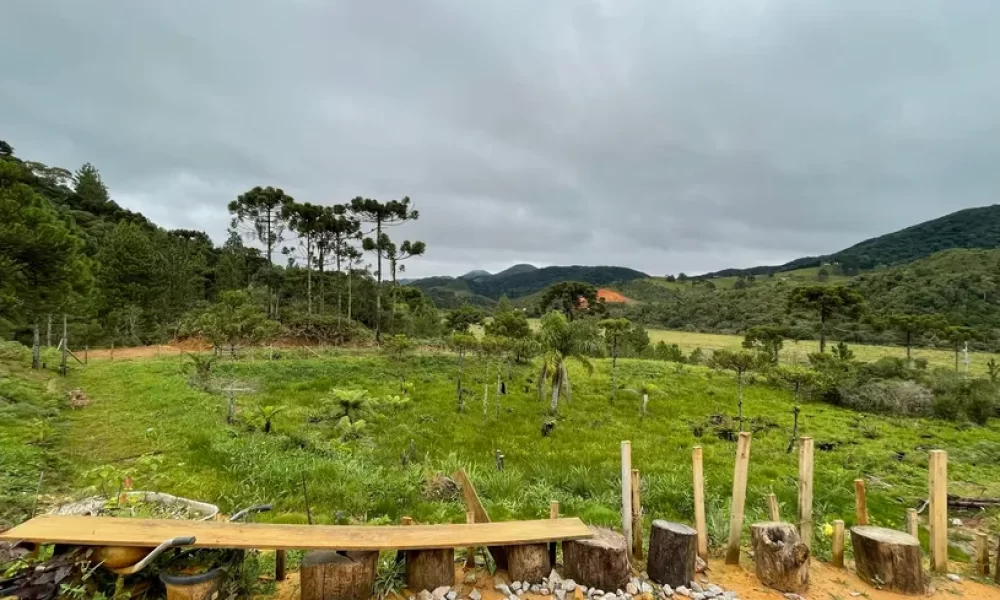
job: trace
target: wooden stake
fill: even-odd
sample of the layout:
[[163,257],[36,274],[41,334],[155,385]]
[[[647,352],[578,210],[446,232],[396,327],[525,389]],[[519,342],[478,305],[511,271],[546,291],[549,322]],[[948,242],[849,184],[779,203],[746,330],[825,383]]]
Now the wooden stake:
[[632,539],[632,503],[631,480],[631,445],[630,441],[621,441],[621,464],[622,522],[623,532],[631,559],[631,544],[629,543]]
[[63,376],[68,376],[68,355],[69,351],[68,346],[68,333],[67,316],[64,312],[63,317],[63,335],[61,343],[62,348],[61,357],[60,371]]
[[741,432],[738,440],[734,474],[729,537],[725,562],[729,564],[739,564],[740,554],[740,544],[743,524],[750,451],[751,437],[750,432]]
[[990,573],[990,556],[988,540],[988,534],[984,533],[978,533],[976,539],[976,570],[978,575],[987,577]]
[[933,450],[930,452],[929,471],[930,503],[929,507],[930,513],[929,519],[931,558],[932,570],[941,573],[947,572],[947,482],[947,452],[940,450]]
[[84,363],[85,365],[89,363],[89,345],[85,345],[84,356]]
[[770,493],[767,498],[768,509],[769,515],[769,519],[773,522],[780,522],[780,513],[779,506],[776,494]]
[[275,551],[275,581],[284,581],[286,577],[286,554],[285,550],[279,550],[281,549]]
[[799,522],[798,526],[800,538],[807,548],[811,550],[813,534],[813,490],[814,440],[810,437],[801,437],[800,441],[799,456],[799,477],[798,512]]
[[642,513],[640,495],[640,478],[638,470],[634,469],[631,472],[632,521],[632,537],[633,556],[640,560],[643,556],[642,521]]
[[843,520],[836,520],[832,523],[834,528],[832,545],[833,565],[838,568],[844,568],[844,551],[845,529],[845,524]]
[[705,509],[703,465],[703,450],[701,446],[695,446],[692,451],[693,491],[695,519],[695,527],[697,534],[697,552],[700,557],[707,560],[708,556],[707,531]]
[[[475,562],[476,548],[474,547],[468,547],[466,553],[465,567],[473,570],[476,566]],[[476,520],[474,511],[468,510],[466,512],[466,524],[474,524]]]
[[113,361],[114,357],[114,343],[112,340],[110,351],[109,360]]
[[[549,556],[551,567],[555,569],[557,556],[557,542],[553,542],[549,544]],[[553,499],[550,503],[550,508],[549,519],[558,519],[560,513],[559,502]]]
[[906,519],[907,531],[910,535],[916,538],[919,538],[919,523],[918,510],[911,508],[907,510],[907,515]]
[[413,521],[412,517],[408,516],[403,516],[401,519],[401,525],[406,526],[412,525]]
[[866,496],[865,481],[862,479],[856,479],[854,482],[855,487],[856,505],[856,525],[863,526],[868,526],[868,514]]

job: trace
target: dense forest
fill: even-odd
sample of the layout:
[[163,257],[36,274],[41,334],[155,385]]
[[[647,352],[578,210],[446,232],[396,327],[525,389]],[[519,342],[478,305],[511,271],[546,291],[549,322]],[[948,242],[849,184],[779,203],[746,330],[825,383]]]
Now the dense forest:
[[965,249],[992,249],[1000,247],[1000,204],[962,210],[891,233],[869,239],[830,255],[800,258],[779,266],[763,266],[744,269],[727,269],[699,276],[705,279],[734,276],[765,275],[830,264],[838,264],[848,274],[854,274],[881,266],[891,266],[903,264],[927,257],[939,251],[956,248]]
[[[323,207],[297,201],[276,188],[254,188],[236,198],[220,198],[220,203],[227,203],[233,219],[228,239],[219,247],[202,231],[164,229],[115,203],[97,168],[87,163],[74,172],[19,158],[9,143],[0,142],[0,337],[30,344],[37,335],[43,345],[56,345],[61,338],[64,315],[72,347],[146,344],[165,341],[181,334],[197,334],[211,323],[207,308],[215,303],[234,311],[261,311],[259,322],[279,323],[284,334],[307,339],[333,340],[362,335],[369,331],[436,335],[441,320],[433,303],[419,290],[398,285],[397,276],[405,260],[425,252],[422,241],[393,241],[388,230],[420,216],[407,199],[386,202],[357,198],[343,205]],[[217,331],[227,320],[224,313],[215,314]],[[378,265],[374,272],[363,265],[368,262]],[[234,332],[213,331],[223,337]]]

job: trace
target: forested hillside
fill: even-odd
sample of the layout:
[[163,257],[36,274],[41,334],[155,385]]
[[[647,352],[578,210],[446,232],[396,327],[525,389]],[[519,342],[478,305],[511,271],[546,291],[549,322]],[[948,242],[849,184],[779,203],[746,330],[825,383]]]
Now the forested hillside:
[[464,276],[459,278],[441,277],[428,278],[415,281],[410,284],[423,290],[443,308],[453,308],[465,303],[481,306],[492,306],[502,295],[513,299],[535,294],[558,282],[569,281],[579,281],[598,286],[604,286],[647,278],[646,274],[629,268],[609,266],[557,266],[538,268],[527,265],[516,265],[497,274],[472,278]]
[[[974,343],[994,347],[997,343],[995,332],[1000,329],[1000,250],[972,250],[957,249],[944,251],[905,265],[874,270],[847,280],[839,279],[836,285],[844,285],[859,292],[865,300],[864,318],[838,324],[835,329],[837,338],[847,341],[897,343],[901,342],[899,331],[883,324],[893,315],[938,315],[950,325],[970,327],[980,332]],[[793,280],[780,275],[739,279],[741,285],[733,287],[715,286],[710,281],[693,280],[665,285],[663,281],[650,279],[635,281],[620,288],[622,292],[641,303],[620,308],[630,317],[651,326],[698,331],[741,333],[753,327],[778,325],[789,328],[789,337],[808,338],[816,336],[817,320],[810,314],[790,310],[789,298],[793,289],[808,282]],[[812,285],[835,285],[818,277]],[[927,331],[925,336],[943,338],[940,332]]]
[[943,250],[956,248],[973,249],[990,249],[1000,247],[1000,204],[963,210],[891,233],[867,240],[830,255],[800,258],[780,266],[763,266],[744,269],[728,269],[700,276],[706,279],[715,277],[761,275],[819,266],[823,264],[838,264],[846,274],[853,274],[880,266],[890,266],[908,263]]

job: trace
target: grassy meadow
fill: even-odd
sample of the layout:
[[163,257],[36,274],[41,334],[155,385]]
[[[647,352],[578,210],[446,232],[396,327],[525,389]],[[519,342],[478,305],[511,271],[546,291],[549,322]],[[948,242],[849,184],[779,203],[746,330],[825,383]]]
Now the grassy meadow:
[[[626,391],[609,401],[610,360],[596,360],[594,374],[573,367],[574,399],[562,403],[551,434],[542,436],[547,404],[538,400],[533,366],[514,366],[507,396],[495,393],[496,366],[469,357],[465,369],[465,412],[457,413],[456,386],[457,359],[449,354],[419,354],[400,362],[364,350],[263,360],[216,362],[210,382],[193,385],[189,359],[179,356],[130,361],[93,361],[57,385],[82,388],[90,399],[89,407],[62,410],[59,428],[44,441],[63,466],[61,479],[47,479],[42,493],[51,499],[94,492],[117,493],[125,474],[133,478],[135,489],[153,489],[217,503],[225,512],[261,502],[275,503],[276,510],[263,518],[283,522],[306,522],[301,479],[306,479],[311,512],[318,522],[387,523],[409,514],[419,522],[461,522],[465,512],[446,476],[461,467],[469,472],[494,519],[546,517],[550,500],[559,500],[562,512],[595,524],[620,524],[619,442],[631,439],[634,465],[642,474],[642,502],[646,518],[693,520],[690,455],[693,445],[704,447],[709,533],[716,552],[726,537],[733,468],[736,389],[734,377],[702,367],[643,360],[619,360],[619,381],[634,389],[647,382],[657,385],[646,416],[640,415],[640,397]],[[854,522],[853,479],[868,480],[870,512],[875,523],[901,528],[907,507],[919,507],[927,494],[927,450],[948,449],[952,494],[1000,496],[994,465],[1000,460],[1000,420],[984,428],[938,420],[865,415],[821,403],[803,403],[799,433],[816,438],[815,514],[817,553],[825,557],[830,545],[819,530],[833,518]],[[792,395],[758,380],[745,388],[745,414],[753,434],[746,523],[765,519],[765,495],[776,492],[786,518],[793,519],[796,505],[797,457],[786,452],[792,433]],[[343,434],[327,400],[334,389],[366,389],[373,399],[352,418],[366,422],[354,439]],[[239,390],[236,423],[227,425],[227,387]],[[263,413],[272,416],[272,431],[262,432]],[[496,469],[495,450],[504,453],[504,471]],[[401,395],[403,376],[412,385],[408,395]]]

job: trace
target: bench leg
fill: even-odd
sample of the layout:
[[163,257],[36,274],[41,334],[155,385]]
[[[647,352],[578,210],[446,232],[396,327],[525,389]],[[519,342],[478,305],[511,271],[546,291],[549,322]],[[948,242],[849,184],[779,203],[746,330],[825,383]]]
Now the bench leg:
[[455,585],[455,572],[454,549],[406,550],[407,587],[414,593],[424,590],[431,591],[442,586],[451,587]]

